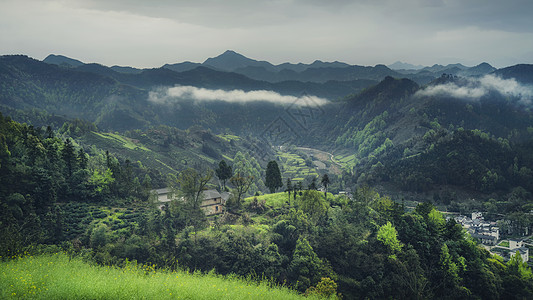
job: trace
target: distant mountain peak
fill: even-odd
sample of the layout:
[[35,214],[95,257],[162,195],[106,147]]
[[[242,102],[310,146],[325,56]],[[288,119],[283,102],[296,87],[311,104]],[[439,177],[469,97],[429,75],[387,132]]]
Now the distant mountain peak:
[[74,59],[61,55],[50,54],[42,61],[49,64],[53,64],[63,66],[72,67],[76,67],[84,65],[84,63],[78,60]]
[[245,56],[241,54],[236,52],[237,51],[231,50],[227,50],[222,54],[220,55],[235,55],[244,57]]
[[266,69],[273,69],[274,67],[271,63],[264,61],[258,61],[247,57],[243,55],[232,50],[226,50],[225,52],[218,56],[211,58],[209,58],[203,62],[203,65],[214,67],[214,68],[226,71],[233,71],[240,68],[250,67],[263,67]]

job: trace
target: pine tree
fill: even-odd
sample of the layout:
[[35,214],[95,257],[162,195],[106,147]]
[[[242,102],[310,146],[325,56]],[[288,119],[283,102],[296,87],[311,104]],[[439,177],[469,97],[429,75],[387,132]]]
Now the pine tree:
[[270,161],[267,166],[266,175],[266,180],[265,184],[269,189],[271,193],[274,193],[276,189],[277,189],[283,186],[281,175],[278,165],[276,161]]
[[74,148],[70,139],[66,139],[64,143],[63,148],[61,152],[62,157],[66,165],[68,178],[70,179],[72,176],[73,171],[76,165],[76,154]]
[[326,174],[324,174],[321,180],[321,184],[322,184],[325,190],[324,193],[326,201],[327,199],[327,190],[330,183],[329,176]]
[[291,178],[287,178],[286,188],[286,192],[288,192],[288,198],[289,208],[290,206],[290,201],[291,193],[293,189],[292,182]]

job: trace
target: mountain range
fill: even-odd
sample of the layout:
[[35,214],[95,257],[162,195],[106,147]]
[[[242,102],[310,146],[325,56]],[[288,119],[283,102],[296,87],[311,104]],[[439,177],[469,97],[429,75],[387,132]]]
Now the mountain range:
[[[189,71],[202,66],[218,71],[231,72],[243,75],[252,79],[274,83],[285,81],[295,81],[325,83],[329,81],[380,80],[387,76],[409,78],[420,84],[426,84],[444,73],[463,76],[481,76],[497,70],[486,62],[473,67],[467,67],[461,64],[437,65],[427,67],[396,63],[388,67],[384,65],[368,66],[351,65],[343,62],[325,62],[318,60],[310,64],[300,63],[296,64],[286,63],[275,65],[269,62],[254,60],[232,50],[228,50],[218,56],[206,59],[203,63],[185,62],[166,64],[161,67],[178,72]],[[78,60],[73,59],[58,55],[51,55],[42,60],[47,63],[73,67],[80,67],[82,63]],[[110,68],[118,73],[139,74],[144,70],[127,67],[114,66]]]
[[[78,118],[93,123],[102,131],[115,132],[154,132],[153,128],[163,125],[185,130],[194,126],[219,134],[232,134],[258,140],[271,145],[293,144],[327,150],[342,158],[345,171],[353,174],[354,182],[392,181],[406,189],[421,190],[420,186],[432,186],[421,180],[432,176],[418,167],[430,159],[437,161],[456,150],[449,150],[455,137],[462,139],[466,148],[475,150],[473,137],[460,135],[464,130],[488,138],[495,148],[509,146],[508,152],[518,158],[518,168],[531,169],[528,155],[521,154],[533,131],[532,97],[533,65],[523,64],[497,69],[485,63],[470,68],[459,64],[444,66],[436,65],[418,70],[392,70],[384,65],[371,67],[355,66],[337,62],[328,63],[317,61],[311,64],[288,64],[274,65],[268,62],[250,59],[232,51],[228,51],[201,64],[187,62],[150,69],[142,69],[86,63],[68,57],[51,55],[42,62],[22,55],[0,56],[0,110],[17,120],[38,126],[49,125],[59,128],[64,122]],[[480,191],[488,170],[509,179],[497,183],[497,188],[509,188],[513,176],[504,165],[496,168],[486,163],[493,161],[492,153],[472,152],[472,160],[478,161],[467,187]],[[394,174],[408,172],[416,175],[405,187]],[[432,184],[445,184],[456,169],[432,179]],[[272,80],[256,79],[269,73]],[[214,143],[208,149],[224,149]],[[284,76],[294,79],[276,81]],[[468,153],[458,152],[464,157],[469,157]],[[253,70],[257,76],[247,76]]]

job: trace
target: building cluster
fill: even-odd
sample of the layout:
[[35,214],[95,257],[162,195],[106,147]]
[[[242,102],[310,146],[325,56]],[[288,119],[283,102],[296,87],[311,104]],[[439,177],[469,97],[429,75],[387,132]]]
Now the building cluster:
[[519,239],[510,239],[508,242],[508,247],[506,243],[500,243],[500,232],[496,222],[491,222],[485,221],[481,212],[473,212],[470,217],[461,215],[454,217],[455,221],[463,226],[468,233],[474,238],[478,239],[481,243],[490,247],[490,251],[492,254],[496,254],[504,258],[504,260],[508,260],[518,252],[523,261],[527,262],[529,259],[529,248],[525,247],[529,244]]
[[482,213],[478,212],[472,212],[471,217],[460,215],[455,217],[455,221],[463,226],[469,234],[473,237],[478,239],[482,244],[492,246],[497,245],[500,238],[500,232],[496,222],[488,222],[483,219]]

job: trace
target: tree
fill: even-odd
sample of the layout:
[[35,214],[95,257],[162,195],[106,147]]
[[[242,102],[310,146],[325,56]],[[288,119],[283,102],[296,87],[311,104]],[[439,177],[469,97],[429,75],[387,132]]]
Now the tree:
[[67,173],[69,180],[72,176],[73,170],[74,170],[77,159],[77,155],[76,155],[74,147],[70,139],[66,139],[64,143],[63,147],[61,151],[61,154],[66,166],[67,170]]
[[79,163],[79,167],[82,169],[86,169],[88,164],[88,158],[83,149],[84,148],[80,148],[78,152],[77,157]]
[[321,198],[320,192],[315,190],[306,190],[303,194],[298,201],[299,208],[304,212],[309,215],[309,219],[316,223],[324,216],[326,215],[328,207],[327,202]]
[[237,206],[239,206],[240,208],[241,203],[241,199],[243,195],[247,192],[251,185],[252,185],[254,177],[252,176],[244,176],[239,173],[238,173],[230,179],[231,184],[235,187],[235,191],[237,199]]
[[261,171],[261,167],[255,158],[248,153],[243,154],[239,151],[235,156],[233,162],[233,170],[234,174],[240,173],[243,178],[249,176],[254,178],[254,181],[251,185],[249,189],[249,193],[254,193],[259,190],[264,188],[265,186],[262,179]]
[[290,206],[290,199],[291,193],[293,189],[292,182],[291,178],[287,178],[286,188],[286,192],[288,192],[288,198],[289,208]]
[[379,228],[377,235],[377,240],[383,243],[393,254],[398,252],[401,251],[402,245],[398,239],[398,237],[397,239],[398,233],[394,226],[389,222],[387,222],[387,223]]
[[321,180],[321,184],[322,184],[325,190],[324,194],[325,196],[326,201],[327,199],[327,189],[330,183],[330,180],[328,175],[326,174],[324,174]]
[[313,177],[311,182],[308,186],[308,190],[317,190],[317,186],[316,182],[317,178],[315,177]]
[[206,170],[204,174],[200,173],[194,169],[189,168],[179,174],[177,181],[177,185],[180,191],[183,195],[188,203],[190,203],[192,207],[196,208],[199,207],[202,200],[201,197],[204,190],[208,182],[212,179],[213,173],[211,169]]
[[324,267],[323,263],[314,251],[307,239],[302,237],[297,240],[292,260],[289,266],[290,276],[296,284],[297,289],[303,292],[312,285],[318,283],[320,279],[327,272]]
[[223,183],[223,189],[226,190],[226,180],[230,179],[233,175],[232,170],[233,172],[232,167],[227,164],[225,160],[221,160],[218,167],[215,171],[216,175]]
[[269,188],[270,192],[270,193],[274,193],[276,189],[277,189],[283,186],[281,175],[278,165],[276,161],[270,161],[267,166],[266,173],[266,178],[265,185]]

